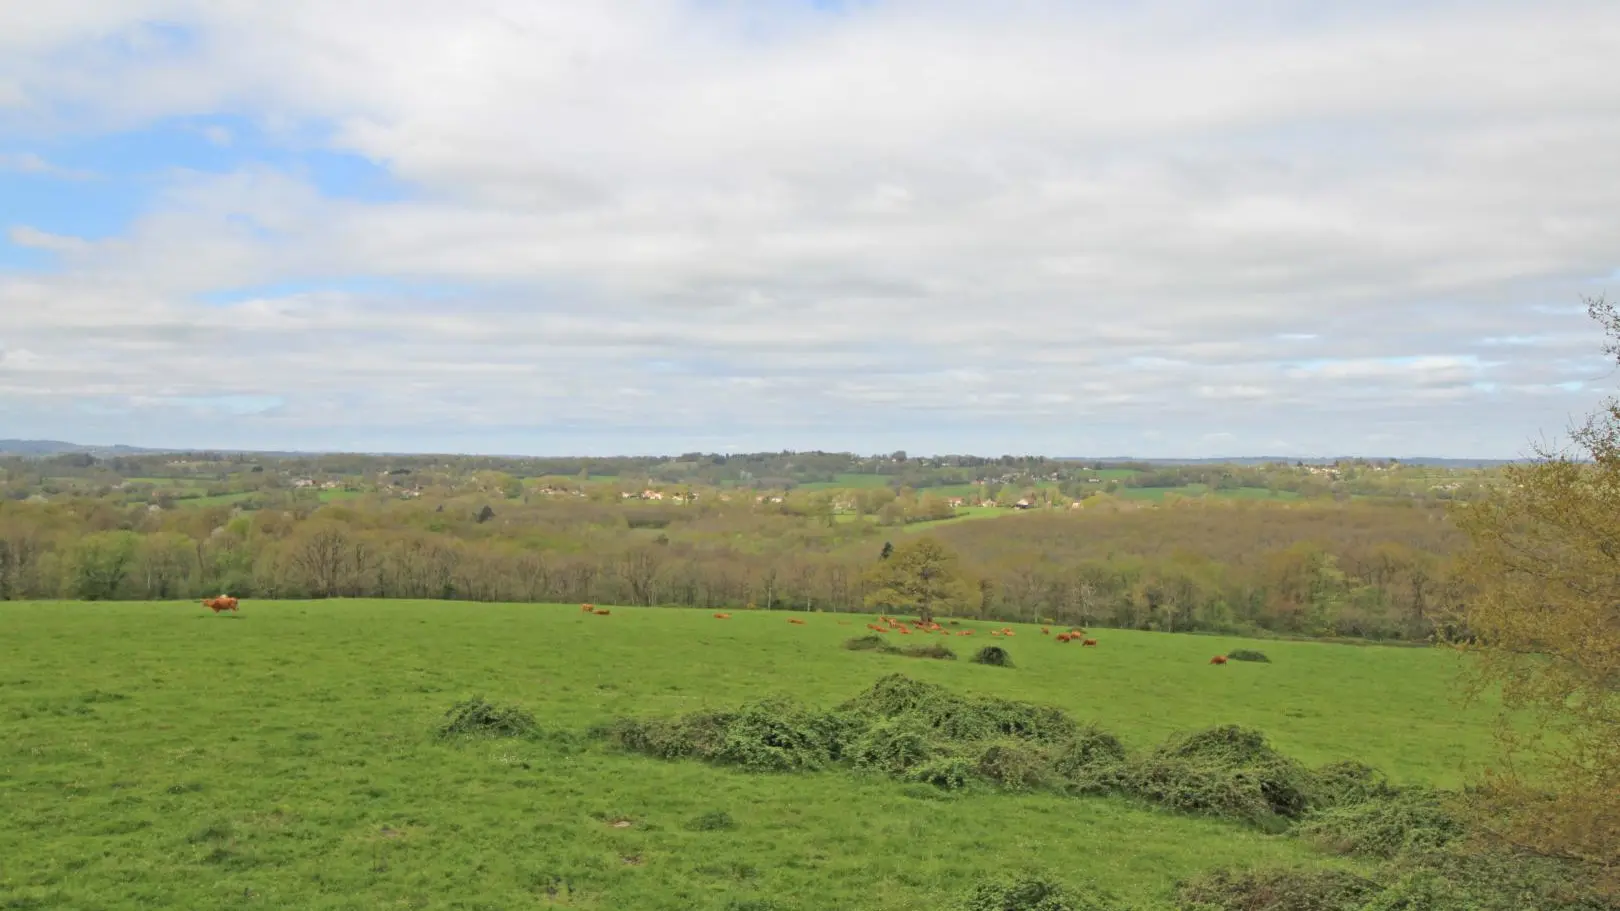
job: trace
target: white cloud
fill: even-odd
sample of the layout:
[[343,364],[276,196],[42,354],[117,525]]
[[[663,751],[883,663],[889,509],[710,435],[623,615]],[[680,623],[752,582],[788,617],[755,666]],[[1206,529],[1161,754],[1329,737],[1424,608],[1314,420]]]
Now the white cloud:
[[[1612,2],[1366,4],[1329,16],[1320,4],[1156,2],[1103,9],[1036,0],[997,5],[896,0],[829,17],[797,4],[439,2],[227,4],[154,2],[65,6],[36,21],[0,22],[0,85],[17,85],[26,103],[0,108],[0,128],[40,134],[118,128],[173,115],[232,113],[329,135],[331,147],[380,162],[416,192],[393,203],[325,197],[300,175],[249,164],[228,175],[181,174],[124,235],[90,245],[14,227],[13,242],[76,254],[63,273],[0,278],[0,337],[51,357],[86,348],[106,353],[63,383],[11,379],[0,399],[74,401],[119,394],[164,402],[232,395],[285,398],[265,415],[224,414],[222,427],[267,446],[297,434],[348,434],[346,446],[415,426],[427,439],[461,428],[590,425],[579,440],[617,446],[611,429],[774,445],[973,449],[984,439],[1072,453],[1132,449],[1146,423],[1168,416],[1188,441],[1219,431],[1260,448],[1280,430],[1308,452],[1383,444],[1411,453],[1515,452],[1524,438],[1590,405],[1597,391],[1561,387],[1598,349],[1584,317],[1533,310],[1577,300],[1614,272],[1620,196],[1607,152],[1620,138],[1620,84],[1609,77],[1620,11]],[[361,275],[385,280],[375,291],[274,292],[231,305],[197,303],[198,294]],[[411,293],[425,283],[456,289],[448,304]],[[225,374],[196,353],[232,351]]]
[[7,235],[12,244],[22,247],[60,253],[75,253],[89,249],[90,244],[81,238],[55,234],[39,230],[29,226],[17,226],[10,229]]
[[7,171],[29,175],[44,176],[68,180],[86,180],[97,176],[92,172],[58,166],[33,153],[16,153],[14,154],[0,154],[0,171]]

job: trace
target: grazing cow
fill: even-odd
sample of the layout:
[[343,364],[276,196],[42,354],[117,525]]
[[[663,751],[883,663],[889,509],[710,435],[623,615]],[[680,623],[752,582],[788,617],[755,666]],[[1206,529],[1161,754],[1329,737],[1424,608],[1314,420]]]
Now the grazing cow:
[[731,619],[731,613],[713,613],[714,618],[719,619]]
[[1050,628],[1042,626],[1041,631],[1043,635],[1050,635]]
[[1056,636],[1057,642],[1067,643],[1071,640],[1071,636],[1066,633],[1061,633]]
[[203,606],[207,607],[217,614],[225,610],[238,611],[238,599],[226,595],[222,595],[215,598],[204,599]]
[[1210,663],[1212,665],[1226,665],[1228,662],[1228,658],[1223,655],[1218,655],[1211,658]]
[[1082,646],[1094,647],[1098,645],[1097,639],[1084,639],[1082,642]]
[[788,621],[791,624],[800,625],[804,625],[805,621],[801,619],[797,618],[789,618]]
[[591,604],[581,604],[581,611],[584,613],[591,613],[595,611],[595,606]]

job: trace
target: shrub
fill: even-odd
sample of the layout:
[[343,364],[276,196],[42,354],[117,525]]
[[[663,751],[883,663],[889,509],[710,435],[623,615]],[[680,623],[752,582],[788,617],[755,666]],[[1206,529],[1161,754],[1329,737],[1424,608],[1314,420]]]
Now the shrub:
[[940,686],[913,680],[900,674],[891,674],[880,679],[865,693],[841,706],[844,710],[865,715],[892,718],[904,715],[916,717],[932,730],[934,737],[954,743],[974,742],[1009,737],[1056,744],[1072,738],[1078,726],[1059,709],[992,697],[961,697]]
[[746,705],[728,719],[723,740],[714,758],[718,761],[760,771],[785,771],[822,769],[838,754],[837,733],[827,716],[818,716],[787,700],[772,700]]
[[1174,738],[1130,768],[1128,787],[1139,796],[1183,812],[1236,817],[1270,828],[1283,828],[1278,821],[1298,819],[1310,808],[1310,775],[1301,765],[1273,751],[1261,733],[1234,726],[1224,726]]
[[979,753],[974,768],[980,776],[1010,789],[1025,790],[1042,787],[1050,778],[1050,763],[1043,752],[1027,743],[1013,740],[991,743]]
[[947,660],[953,660],[957,657],[954,651],[942,644],[934,643],[933,644],[912,646],[906,647],[900,650],[903,655],[911,657]]
[[1265,870],[1247,872],[1215,871],[1182,883],[1177,889],[1177,906],[1185,911],[1358,911],[1381,890],[1378,884],[1350,872],[1338,870]]
[[1463,835],[1463,827],[1446,809],[1440,795],[1431,791],[1414,790],[1402,794],[1331,807],[1311,815],[1300,828],[1300,834],[1327,849],[1349,854],[1363,854],[1387,859],[1411,852],[1431,851],[1446,846]]
[[975,663],[992,666],[1010,668],[1014,666],[1009,654],[1003,649],[997,646],[986,646],[976,653],[972,660]]
[[475,697],[453,705],[446,713],[439,729],[439,737],[444,738],[461,735],[497,737],[520,737],[532,734],[536,728],[536,722],[533,716],[517,706],[492,704],[480,697]]
[[1124,789],[1129,779],[1127,752],[1116,736],[1092,726],[1082,729],[1069,741],[1056,748],[1052,755],[1051,770],[1072,792],[1086,794],[1108,793]]
[[726,811],[713,811],[698,816],[687,822],[686,828],[691,831],[721,831],[735,829],[736,825],[732,817]]
[[914,719],[901,718],[882,720],[868,728],[849,748],[848,755],[858,767],[874,769],[898,775],[931,759],[937,752],[929,739],[927,729]]
[[1342,761],[1321,767],[1313,773],[1312,798],[1313,806],[1320,808],[1359,803],[1370,800],[1392,798],[1401,793],[1381,772],[1363,763],[1351,761]]
[[846,640],[844,644],[845,649],[858,651],[867,650],[886,652],[892,652],[897,649],[881,636],[876,634],[870,634],[865,636],[857,637]]
[[1255,650],[1245,649],[1236,649],[1227,653],[1226,656],[1229,660],[1238,661],[1264,663],[1270,663],[1270,659],[1263,653]]
[[961,905],[962,911],[1114,911],[1121,908],[1111,897],[1091,890],[1081,892],[1045,878],[1028,878],[1014,881],[994,881],[980,883]]
[[733,716],[728,713],[697,713],[673,720],[648,719],[642,720],[625,719],[614,722],[599,732],[625,749],[665,759],[690,758],[714,760],[723,748],[727,728]]
[[1570,911],[1614,911],[1615,904],[1595,891],[1590,868],[1584,869],[1568,861],[1480,850],[1459,844],[1449,849],[1405,857],[1388,867],[1396,880],[1363,911]]
[[906,780],[928,784],[946,790],[958,790],[966,787],[975,775],[974,763],[966,757],[950,754],[937,756],[910,768],[905,775]]

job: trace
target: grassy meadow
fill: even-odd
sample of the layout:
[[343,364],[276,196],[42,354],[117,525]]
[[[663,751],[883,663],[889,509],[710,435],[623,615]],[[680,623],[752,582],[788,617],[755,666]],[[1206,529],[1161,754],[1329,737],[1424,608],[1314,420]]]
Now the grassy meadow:
[[[825,614],[737,613],[728,621],[697,610],[613,608],[610,616],[583,615],[576,605],[499,605],[396,601],[244,602],[240,614],[215,616],[193,603],[0,603],[0,908],[601,909],[930,909],[950,907],[981,876],[1029,871],[1094,882],[1151,908],[1177,879],[1215,866],[1352,863],[1231,821],[1179,816],[1125,799],[947,791],[854,773],[759,774],[615,753],[585,736],[590,727],[619,717],[672,715],[783,694],[829,708],[895,671],[955,689],[1058,706],[1143,748],[1174,732],[1233,722],[1266,731],[1280,750],[1310,764],[1358,758],[1404,782],[1452,785],[1489,747],[1487,710],[1454,705],[1455,656],[1440,651],[1095,630],[1099,648],[1060,645],[1028,626],[1003,643],[1018,664],[1010,669],[843,650],[870,618]],[[434,728],[455,702],[476,695],[527,707],[547,733],[540,739],[440,742]],[[1241,645],[1266,651],[1273,663],[1210,667],[1208,657]],[[964,659],[998,625],[965,621],[979,635],[949,639]],[[693,820],[721,812],[734,826],[703,828]]]

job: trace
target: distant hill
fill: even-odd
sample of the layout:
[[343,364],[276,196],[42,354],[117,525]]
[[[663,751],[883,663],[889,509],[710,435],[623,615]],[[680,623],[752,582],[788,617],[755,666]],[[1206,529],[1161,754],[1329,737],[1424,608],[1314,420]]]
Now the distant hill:
[[45,456],[74,453],[107,454],[111,455],[146,454],[167,451],[120,445],[112,445],[102,446],[77,444],[68,442],[47,440],[36,440],[0,439],[0,455]]
[[[146,448],[123,445],[91,445],[49,440],[0,439],[0,455],[40,457],[74,453],[88,453],[97,456],[208,452],[269,458],[292,458],[325,455],[424,455],[420,453],[340,453],[316,451],[286,451],[180,448]],[[1211,465],[1221,464],[1250,466],[1277,463],[1331,464],[1336,461],[1357,458],[1377,460],[1389,457],[1353,456],[1304,458],[1284,456],[1254,456],[1219,458],[1145,458],[1124,456],[1104,457],[1060,456],[1052,458],[1057,461],[1124,463],[1164,466]],[[1404,465],[1450,468],[1483,468],[1512,464],[1512,460],[1406,457],[1397,460]],[[495,456],[485,453],[440,454],[503,458],[531,458],[523,456]]]
[[[1358,458],[1370,461],[1388,460],[1393,457],[1382,456],[1297,457],[1282,456],[1249,456],[1243,457],[1174,459],[1123,457],[1054,457],[1060,461],[1103,462],[1112,464],[1127,463],[1168,466],[1205,465],[1223,464],[1252,466],[1276,463],[1318,465],[1329,465],[1339,461],[1350,461]],[[1427,457],[1397,457],[1396,461],[1403,465],[1451,468],[1486,468],[1513,464],[1515,460],[1448,458]]]

